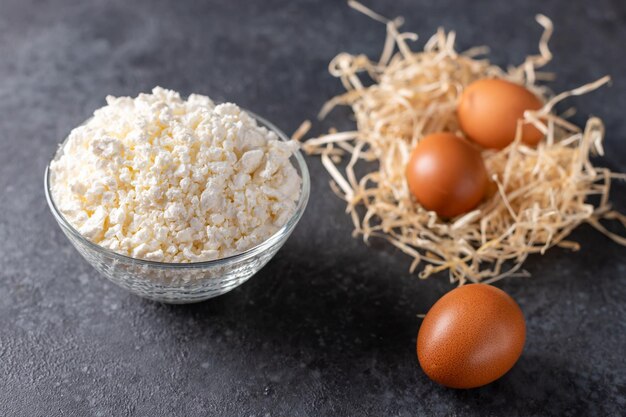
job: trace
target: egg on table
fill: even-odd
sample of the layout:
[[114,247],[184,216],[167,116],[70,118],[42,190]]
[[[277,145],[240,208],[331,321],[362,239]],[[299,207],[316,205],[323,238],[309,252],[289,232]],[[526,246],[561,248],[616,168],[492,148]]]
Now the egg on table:
[[[518,121],[522,119],[526,110],[539,110],[543,105],[540,99],[523,86],[501,79],[480,79],[467,86],[461,95],[457,110],[458,121],[464,133],[472,140],[486,148],[503,149],[515,140]],[[522,142],[530,146],[536,146],[545,135],[530,123],[523,123],[522,128]]]
[[490,383],[501,377],[512,368],[520,356],[524,347],[526,331],[524,316],[519,306],[507,293],[493,286],[482,284],[471,284],[454,289],[437,301],[426,315],[419,330],[417,341],[417,352],[419,363],[426,374],[434,381],[451,388],[474,388]]
[[487,172],[480,151],[464,139],[451,133],[443,132],[428,135],[422,138],[411,154],[405,173],[410,192],[425,209],[434,211],[441,217],[450,218],[467,212],[475,208],[482,200],[486,192],[488,181]]

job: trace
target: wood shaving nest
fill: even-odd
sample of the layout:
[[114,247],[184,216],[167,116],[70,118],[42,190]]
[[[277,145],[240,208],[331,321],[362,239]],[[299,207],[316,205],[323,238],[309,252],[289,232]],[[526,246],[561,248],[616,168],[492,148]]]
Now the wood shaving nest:
[[[609,82],[608,76],[576,89],[556,95],[536,82],[552,78],[550,74],[536,71],[552,59],[548,44],[553,29],[552,21],[540,14],[536,21],[545,28],[539,43],[539,54],[527,57],[521,65],[504,70],[481,58],[487,48],[473,48],[463,53],[454,51],[455,33],[440,30],[428,40],[422,52],[412,52],[407,42],[417,39],[417,35],[398,31],[403,19],[388,20],[355,2],[348,2],[352,7],[387,25],[387,36],[380,59],[375,62],[363,55],[338,54],[329,65],[330,74],[339,78],[347,91],[327,102],[321,110],[320,119],[338,105],[352,106],[358,130],[331,133],[305,141],[302,148],[309,154],[320,155],[322,163],[332,177],[331,189],[347,203],[347,212],[352,218],[355,235],[362,235],[366,242],[372,237],[382,237],[413,258],[411,273],[424,261],[425,265],[419,274],[422,279],[447,269],[451,281],[461,285],[468,281],[488,283],[507,276],[528,274],[520,268],[530,253],[542,253],[554,246],[578,250],[578,243],[565,239],[580,223],[588,223],[618,243],[626,246],[626,239],[608,231],[600,223],[600,219],[614,219],[626,226],[626,216],[610,209],[609,194],[612,179],[626,177],[590,163],[590,154],[603,154],[604,125],[600,118],[591,117],[583,130],[553,112],[555,104],[570,96],[587,93]],[[410,195],[404,173],[411,152],[423,136],[433,132],[446,131],[461,134],[455,112],[458,100],[464,88],[475,79],[497,77],[524,85],[546,103],[541,110],[525,112],[523,123],[532,123],[547,136],[536,149],[521,144],[521,121],[515,142],[501,151],[486,150],[482,153],[493,185],[485,201],[475,210],[446,222],[422,207]],[[377,162],[377,169],[358,178],[354,167],[359,161]],[[294,139],[301,140],[311,126],[307,120],[294,135]],[[367,73],[374,83],[366,87],[359,76]],[[596,204],[589,203],[590,196],[596,196]],[[342,174],[338,165],[347,162]]]

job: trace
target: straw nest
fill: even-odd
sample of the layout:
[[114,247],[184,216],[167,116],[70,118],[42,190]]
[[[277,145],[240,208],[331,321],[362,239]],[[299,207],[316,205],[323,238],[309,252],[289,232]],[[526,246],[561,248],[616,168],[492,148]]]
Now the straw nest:
[[[440,30],[427,41],[423,51],[413,52],[407,42],[417,39],[417,35],[398,31],[403,19],[388,20],[356,2],[350,2],[350,6],[387,25],[387,36],[380,59],[374,62],[364,55],[338,54],[329,65],[330,73],[341,80],[346,92],[328,101],[319,114],[321,118],[338,105],[352,106],[358,130],[342,132],[336,131],[302,142],[306,153],[318,155],[332,178],[331,187],[336,194],[347,202],[347,213],[352,217],[355,235],[362,235],[365,241],[373,237],[383,238],[413,258],[410,268],[412,272],[424,262],[419,276],[424,279],[440,271],[448,271],[452,282],[491,282],[506,276],[526,274],[520,267],[531,253],[542,253],[554,246],[578,250],[580,245],[566,238],[580,223],[588,223],[622,245],[626,245],[626,239],[610,232],[601,225],[600,219],[616,219],[626,226],[626,216],[612,210],[609,201],[611,181],[626,176],[592,165],[590,155],[603,153],[604,125],[599,118],[591,117],[582,130],[565,119],[569,114],[556,115],[554,105],[569,96],[584,94],[609,82],[608,76],[568,92],[555,95],[539,83],[552,75],[537,71],[552,59],[548,44],[553,29],[551,20],[539,14],[536,21],[545,29],[539,43],[539,54],[527,57],[521,65],[504,70],[483,58],[486,48],[474,48],[462,53],[454,51],[455,33]],[[544,101],[543,109],[525,112],[524,122],[531,123],[545,133],[545,139],[536,148],[521,144],[521,122],[518,126],[518,139],[502,151],[486,150],[482,154],[493,183],[488,196],[476,210],[450,220],[443,220],[420,206],[411,196],[403,173],[412,150],[423,136],[438,131],[460,132],[456,114],[457,102],[464,88],[474,80],[488,77],[502,78],[525,86]],[[373,170],[359,178],[355,172],[355,165],[365,160]],[[309,129],[310,123],[306,121],[293,136],[299,141]],[[372,81],[367,87],[359,77],[366,73]]]

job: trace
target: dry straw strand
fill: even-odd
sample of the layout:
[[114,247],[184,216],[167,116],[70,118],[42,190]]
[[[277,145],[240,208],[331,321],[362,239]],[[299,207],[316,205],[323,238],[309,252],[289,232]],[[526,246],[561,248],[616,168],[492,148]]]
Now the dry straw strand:
[[[366,242],[372,237],[383,238],[412,258],[411,272],[425,262],[419,277],[426,278],[441,271],[448,271],[451,282],[493,282],[506,276],[527,275],[521,268],[529,254],[542,253],[554,246],[578,250],[579,244],[565,239],[580,223],[588,223],[618,243],[626,246],[626,238],[609,231],[599,222],[604,219],[619,221],[626,227],[626,217],[611,209],[608,197],[612,180],[626,178],[605,168],[594,167],[590,160],[591,153],[603,154],[604,125],[599,118],[591,117],[583,130],[553,112],[554,105],[570,96],[588,93],[608,83],[608,76],[556,96],[536,81],[550,79],[553,75],[536,71],[553,59],[548,43],[553,31],[552,21],[540,14],[536,18],[544,30],[539,42],[539,54],[530,56],[520,65],[504,70],[481,57],[488,49],[480,46],[459,54],[454,48],[455,34],[441,29],[427,41],[423,51],[413,52],[407,43],[418,38],[416,34],[400,32],[401,18],[388,19],[352,0],[351,7],[386,25],[387,35],[379,61],[372,61],[363,55],[339,54],[329,64],[330,73],[341,80],[347,92],[329,100],[320,111],[320,119],[339,105],[351,106],[356,120],[357,130],[331,133],[302,142],[303,149],[310,154],[320,155],[324,166],[331,176],[331,189],[348,204],[346,210],[352,219],[356,234],[360,234]],[[483,157],[494,183],[493,191],[476,210],[449,221],[442,220],[415,202],[405,182],[404,169],[412,150],[423,136],[438,131],[461,132],[455,115],[458,98],[466,86],[477,79],[499,77],[526,86],[546,103],[541,110],[525,112],[523,123],[530,123],[546,134],[545,140],[534,149],[521,143],[521,128],[515,141],[502,151],[484,150]],[[359,161],[376,162],[376,169],[359,178],[354,170]],[[299,139],[305,135],[311,125],[305,122],[294,136]],[[366,73],[372,82],[369,86],[360,79]],[[595,206],[588,201],[591,196],[600,196]],[[342,174],[341,161],[348,161]]]

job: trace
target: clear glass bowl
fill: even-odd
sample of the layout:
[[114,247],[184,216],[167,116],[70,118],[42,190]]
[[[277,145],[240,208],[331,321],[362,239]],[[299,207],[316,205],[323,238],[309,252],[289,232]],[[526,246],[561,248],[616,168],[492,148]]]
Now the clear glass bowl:
[[[310,191],[310,179],[308,170],[301,152],[296,152],[290,159],[302,179],[301,192],[294,215],[275,234],[259,245],[239,254],[211,261],[192,263],[166,263],[137,259],[122,255],[100,246],[83,237],[64,217],[53,201],[50,188],[50,168],[46,166],[45,177],[45,192],[48,205],[61,229],[81,255],[97,270],[114,283],[141,297],[163,302],[177,304],[198,302],[221,295],[244,283],[263,267],[279,250],[291,234],[306,208]],[[272,124],[254,113],[247,111],[259,124],[276,133],[281,140],[288,140],[287,136]]]

